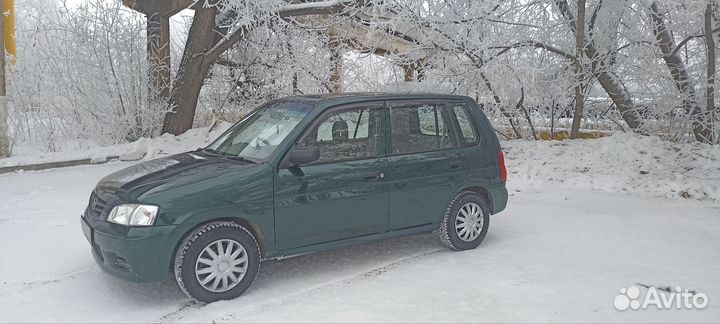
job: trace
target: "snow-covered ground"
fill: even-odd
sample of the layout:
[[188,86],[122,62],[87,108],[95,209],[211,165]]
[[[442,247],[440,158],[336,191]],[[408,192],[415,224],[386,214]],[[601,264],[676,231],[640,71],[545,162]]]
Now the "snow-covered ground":
[[[717,149],[697,150],[701,155],[684,171],[670,162],[679,159],[673,145],[660,143],[645,147],[652,138],[614,137],[597,141],[543,142],[504,142],[508,156],[510,200],[507,211],[492,217],[488,237],[477,250],[451,253],[432,236],[407,237],[264,263],[256,283],[240,298],[202,306],[191,303],[171,281],[154,284],[133,284],[102,273],[95,265],[79,224],[79,214],[84,208],[91,189],[103,175],[132,164],[122,162],[0,175],[0,322],[264,322],[353,321],[451,322],[626,321],[706,322],[720,320],[720,205],[717,201],[718,172],[709,172],[719,167]],[[679,286],[708,295],[710,302],[704,310],[616,310],[612,302],[622,288],[640,284],[654,287]],[[694,199],[684,199],[672,190],[686,190]],[[694,152],[694,147],[680,145],[680,152]]]
[[661,140],[659,137],[619,133],[611,136],[595,140],[557,141],[527,141],[515,140],[502,143],[507,156],[510,178],[539,186],[551,183],[569,187],[661,197],[720,201],[720,145],[711,145],[698,143],[687,143],[679,144]]

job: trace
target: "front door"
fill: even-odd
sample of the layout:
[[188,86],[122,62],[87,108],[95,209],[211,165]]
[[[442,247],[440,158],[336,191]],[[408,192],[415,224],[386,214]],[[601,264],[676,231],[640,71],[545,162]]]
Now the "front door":
[[385,230],[388,220],[389,197],[388,186],[384,180],[384,176],[387,160],[384,156],[384,146],[381,121],[382,102],[372,102],[331,108],[314,122],[295,145],[300,146],[317,146],[320,152],[320,159],[307,165],[278,170],[275,182],[275,224],[277,249],[285,250],[323,243],[381,233]]
[[446,210],[456,189],[466,176],[466,163],[452,127],[449,113],[443,101],[398,101],[388,102],[390,124],[388,145],[388,169],[386,177],[390,187],[390,214],[388,230],[395,230],[433,224],[440,219]]

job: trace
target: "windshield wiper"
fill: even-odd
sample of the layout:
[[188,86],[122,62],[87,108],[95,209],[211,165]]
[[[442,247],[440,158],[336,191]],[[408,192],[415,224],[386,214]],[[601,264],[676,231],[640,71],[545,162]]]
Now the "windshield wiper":
[[245,157],[232,155],[220,155],[224,158],[240,161],[254,164],[258,164],[258,162],[252,160]]
[[221,157],[224,155],[220,153],[220,152],[213,149],[201,148],[200,148],[192,152],[196,152],[204,155]]
[[250,163],[254,164],[258,164],[258,162],[244,157],[222,152],[212,149],[206,148],[202,148],[204,149],[199,149],[195,151],[198,152],[208,155],[234,160]]

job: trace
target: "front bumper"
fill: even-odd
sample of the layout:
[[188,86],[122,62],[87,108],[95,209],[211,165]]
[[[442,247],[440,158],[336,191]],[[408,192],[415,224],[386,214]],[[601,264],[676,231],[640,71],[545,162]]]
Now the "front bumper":
[[170,278],[170,267],[174,245],[169,243],[169,239],[176,226],[128,227],[99,220],[83,215],[80,220],[83,232],[91,245],[93,255],[96,262],[102,270],[112,275],[129,281],[142,282],[162,281]]

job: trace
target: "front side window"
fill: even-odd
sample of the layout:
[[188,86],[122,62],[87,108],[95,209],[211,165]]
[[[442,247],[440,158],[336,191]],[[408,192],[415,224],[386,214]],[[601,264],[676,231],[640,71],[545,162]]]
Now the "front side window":
[[303,147],[318,147],[321,157],[314,163],[325,163],[337,161],[359,160],[378,156],[380,120],[380,111],[367,106],[358,106],[358,107],[334,109],[322,116],[296,145]]
[[278,101],[272,102],[265,106],[258,109],[245,119],[236,125],[209,146],[207,148],[223,155],[239,157],[254,161],[259,161],[267,159],[296,126],[309,114],[314,107],[296,103]]
[[455,144],[451,137],[448,125],[445,117],[443,114],[443,104],[440,103],[436,104],[425,104],[391,105],[390,110],[392,137],[392,154],[404,154],[431,151],[455,147]]

